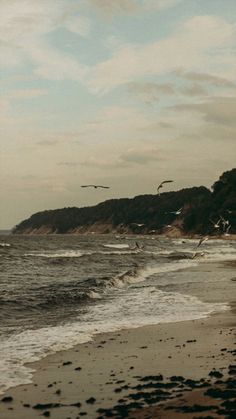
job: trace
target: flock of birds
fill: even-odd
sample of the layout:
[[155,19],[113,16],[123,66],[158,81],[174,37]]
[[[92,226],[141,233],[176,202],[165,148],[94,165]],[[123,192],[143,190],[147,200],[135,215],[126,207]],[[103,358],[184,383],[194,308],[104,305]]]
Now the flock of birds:
[[[229,220],[224,219],[224,218],[221,214],[220,217],[217,221],[214,221],[210,218],[209,220],[212,224],[216,230],[219,230],[222,226],[222,229],[224,236],[229,236],[229,231],[231,227]],[[87,185],[81,185],[81,188],[90,188],[99,189],[97,188],[106,189],[110,189],[110,186],[99,185],[93,184],[89,184]],[[160,190],[165,184],[175,182],[172,180],[164,180],[158,185],[157,189],[157,193],[160,197]],[[183,206],[175,211],[170,211],[166,213],[177,215],[176,216],[180,215],[183,209]],[[207,235],[201,239],[200,240],[197,247],[199,247],[202,243],[208,239]],[[142,223],[130,223],[138,227],[142,227],[146,224]],[[168,228],[172,227],[171,225],[167,225],[164,227]],[[228,210],[229,214],[232,211]],[[155,230],[150,231],[155,233]]]
[[[110,186],[99,185],[93,184],[89,184],[87,185],[81,185],[81,188],[92,188],[96,189],[100,188],[105,189],[110,189]],[[164,184],[173,182],[173,180],[165,180],[161,182],[157,188],[157,192],[159,196],[160,194],[160,190],[163,186]]]

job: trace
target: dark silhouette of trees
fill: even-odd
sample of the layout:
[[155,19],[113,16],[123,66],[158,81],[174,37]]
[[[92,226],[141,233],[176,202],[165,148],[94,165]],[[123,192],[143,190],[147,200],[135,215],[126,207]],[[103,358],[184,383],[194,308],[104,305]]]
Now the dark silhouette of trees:
[[[29,219],[22,221],[12,232],[18,234],[23,233],[27,230],[37,230],[44,226],[49,227],[50,231],[55,233],[62,234],[70,232],[75,229],[81,227],[85,230],[95,224],[106,224],[112,226],[113,229],[122,228],[126,231],[137,233],[147,233],[153,229],[161,233],[167,224],[177,226],[183,233],[190,234],[212,234],[224,232],[222,227],[217,233],[211,219],[215,222],[221,217],[226,220],[231,225],[230,232],[236,232],[236,168],[224,173],[220,176],[219,180],[214,183],[212,192],[203,186],[184,189],[176,192],[165,192],[160,195],[145,195],[137,196],[131,199],[126,198],[120,199],[111,199],[92,207],[88,207],[78,208],[76,207],[42,211],[32,215]],[[176,215],[171,213],[181,208],[181,213]],[[136,224],[144,224],[142,227]],[[110,231],[108,227],[107,232]]]

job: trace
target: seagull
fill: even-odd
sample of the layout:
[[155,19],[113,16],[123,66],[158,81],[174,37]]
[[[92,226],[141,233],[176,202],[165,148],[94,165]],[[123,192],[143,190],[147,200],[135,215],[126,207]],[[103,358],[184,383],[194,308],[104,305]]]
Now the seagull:
[[202,237],[199,241],[199,244],[198,242],[197,248],[201,246],[201,244],[202,244],[206,241],[208,240],[208,236],[204,236],[206,237]]
[[[203,236],[205,237],[202,237],[199,241],[197,246],[196,249],[202,245],[200,244],[204,244],[202,243],[208,240],[208,236]],[[198,256],[204,256],[204,252],[203,251],[200,255],[196,250],[195,252],[192,256],[192,260],[193,259]]]
[[209,220],[213,225],[215,229],[219,229],[220,227],[220,225],[219,225],[221,221],[221,219],[220,219],[216,222],[215,222],[209,218]]
[[229,226],[229,220],[225,220],[221,215],[220,218],[221,219],[224,231],[226,230],[226,226]]
[[224,235],[225,236],[229,236],[229,234],[230,236],[229,231],[231,227],[231,225],[227,225],[229,226],[227,227],[225,232]]
[[92,187],[96,189],[99,188],[109,189],[111,187],[107,186],[99,185],[95,185],[91,184],[93,185],[81,185],[82,188]]
[[131,225],[135,225],[139,227],[141,227],[145,225],[144,223],[131,223]]
[[177,215],[181,214],[183,207],[182,207],[176,211],[170,211],[167,213],[171,213]]
[[160,197],[160,190],[163,186],[165,183],[170,183],[174,181],[172,180],[166,180],[162,182],[161,182],[157,188],[157,192]]
[[140,245],[136,240],[135,244],[135,248],[133,248],[138,250],[139,250],[139,251],[143,249],[143,245],[142,244]]

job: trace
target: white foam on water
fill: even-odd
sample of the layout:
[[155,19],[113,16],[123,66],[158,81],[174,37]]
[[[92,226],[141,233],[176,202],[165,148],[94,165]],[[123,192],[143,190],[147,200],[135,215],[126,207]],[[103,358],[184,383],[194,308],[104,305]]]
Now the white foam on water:
[[29,252],[25,253],[24,256],[28,257],[32,257],[53,258],[76,258],[91,255],[101,254],[106,255],[118,255],[133,254],[138,253],[141,251],[138,249],[132,249],[125,245],[124,248],[127,248],[127,250],[123,250],[99,251],[100,250],[94,251],[90,251],[70,250],[66,250],[46,252],[39,251]]
[[119,275],[109,280],[106,285],[106,288],[122,288],[128,285],[141,282],[153,275],[161,273],[165,273],[182,270],[182,269],[186,269],[190,267],[194,267],[198,265],[197,261],[189,260],[180,261],[171,263],[166,263],[153,266],[149,266],[144,268],[138,268],[134,267],[134,268],[125,272],[121,275]]
[[[195,246],[198,242],[199,244],[199,240],[193,239],[186,239],[182,240],[182,239],[173,240],[172,242],[174,245],[178,245],[178,250],[181,245],[181,252],[190,252],[194,255],[196,253],[203,253],[203,258],[201,258],[200,262],[209,261],[221,261],[236,260],[236,251],[235,242],[230,242],[220,239],[210,239],[206,242],[205,242],[199,247]],[[168,255],[174,251],[167,250],[162,251],[158,254]]]
[[[214,303],[205,303],[193,296],[170,292],[165,292],[153,287],[132,287],[132,284],[144,281],[151,276],[185,269],[196,266],[205,261],[231,260],[236,258],[236,249],[221,241],[220,245],[212,246],[208,243],[203,245],[198,251],[205,251],[205,258],[198,260],[187,259],[155,265],[144,268],[136,267],[108,281],[104,293],[99,294],[94,290],[89,290],[89,297],[95,300],[93,304],[87,307],[87,314],[80,315],[78,322],[65,324],[60,326],[42,328],[34,330],[28,330],[0,341],[0,393],[8,388],[25,383],[31,383],[33,370],[24,364],[38,360],[49,354],[68,349],[76,345],[90,341],[97,333],[110,332],[123,329],[155,324],[197,319],[206,317],[216,311],[225,310],[229,308],[228,304]],[[40,257],[80,257],[86,254],[100,253],[105,254],[126,254],[132,251],[119,249],[109,252],[82,252],[78,250],[65,250],[53,252],[33,252],[26,255]],[[193,240],[183,244],[181,239],[180,244],[190,251],[194,252],[196,246],[192,246]],[[167,255],[173,252],[173,250],[161,250]]]
[[105,251],[99,251],[93,253],[95,254],[112,255],[130,255],[140,253],[140,249],[138,249],[134,248],[136,249],[125,250],[121,250]]
[[196,319],[203,318],[215,311],[224,310],[228,309],[227,304],[212,304],[204,303],[194,297],[177,293],[160,291],[154,287],[146,287],[126,290],[120,290],[118,295],[114,298],[110,297],[90,307],[87,313],[77,322],[60,326],[42,328],[35,330],[28,330],[4,340],[0,344],[1,359],[0,360],[0,392],[4,392],[11,387],[32,382],[32,377],[34,370],[29,366],[24,364],[39,360],[49,354],[68,349],[76,345],[90,341],[95,334],[110,332],[128,328],[134,328],[142,326]]
[[87,293],[87,296],[92,299],[101,299],[102,297],[98,292],[91,290]]
[[29,253],[25,253],[24,256],[38,257],[51,258],[72,258],[81,257],[86,254],[91,254],[91,252],[82,252],[79,250],[60,250],[62,251],[50,252],[37,252],[37,251]]
[[231,261],[236,260],[236,251],[227,252],[218,252],[206,253],[204,257],[205,261]]
[[1,242],[0,245],[0,247],[10,247],[11,245],[9,243]]
[[114,248],[118,249],[122,249],[129,248],[129,245],[127,244],[103,244],[103,247]]
[[[0,392],[18,384],[31,382],[33,370],[23,364],[33,362],[40,359],[48,354],[67,349],[77,344],[86,342],[92,339],[93,335],[104,332],[109,332],[126,328],[131,328],[151,324],[157,324],[163,322],[176,321],[198,318],[212,311],[212,304],[207,307],[204,303],[204,310],[200,311],[197,303],[197,310],[190,311],[191,302],[195,302],[194,297],[185,296],[158,291],[154,288],[141,288],[132,291],[128,286],[142,281],[155,274],[176,271],[198,265],[193,261],[179,261],[177,262],[147,267],[142,269],[137,268],[109,281],[102,295],[93,290],[89,291],[88,296],[98,303],[88,308],[88,314],[80,318],[78,323],[26,331],[11,337],[0,344]],[[174,303],[175,299],[182,310],[177,316]],[[182,305],[184,301],[189,301],[189,307]],[[106,298],[100,302],[102,296]],[[168,308],[164,310],[166,303]]]

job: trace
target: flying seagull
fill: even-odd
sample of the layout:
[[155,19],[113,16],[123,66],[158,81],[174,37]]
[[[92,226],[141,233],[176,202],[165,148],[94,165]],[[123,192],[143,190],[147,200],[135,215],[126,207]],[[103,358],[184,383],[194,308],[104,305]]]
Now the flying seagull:
[[93,185],[81,185],[82,188],[92,187],[96,189],[99,188],[109,189],[111,187],[107,186],[99,185],[95,185],[91,184]]
[[[196,249],[198,249],[201,245],[202,244],[206,241],[208,240],[208,236],[205,236],[201,238],[198,243]],[[203,251],[200,255],[196,250],[195,252],[192,256],[192,260],[193,259],[198,256],[204,256],[204,252]]]
[[226,229],[225,234],[224,232],[224,236],[229,236],[230,235],[229,231],[231,227],[231,225],[229,225]]
[[212,221],[214,220],[209,219],[209,220],[213,225],[215,229],[219,229],[220,228],[220,224],[221,220],[220,218],[217,222]]
[[220,218],[222,222],[224,232],[225,232],[227,227],[225,226],[229,226],[229,220],[225,220],[220,214]]
[[170,211],[167,213],[171,213],[177,215],[181,214],[183,207],[182,207],[176,211]]
[[145,225],[144,223],[137,223],[133,222],[135,223],[131,223],[131,225],[135,225],[139,227],[141,227]]
[[199,241],[198,246],[197,244],[197,248],[201,246],[201,244],[202,244],[209,239],[208,238],[207,236],[204,237],[202,237]]
[[172,180],[166,180],[162,182],[161,182],[157,188],[157,192],[160,197],[160,190],[163,186],[165,183],[170,183],[174,181]]

